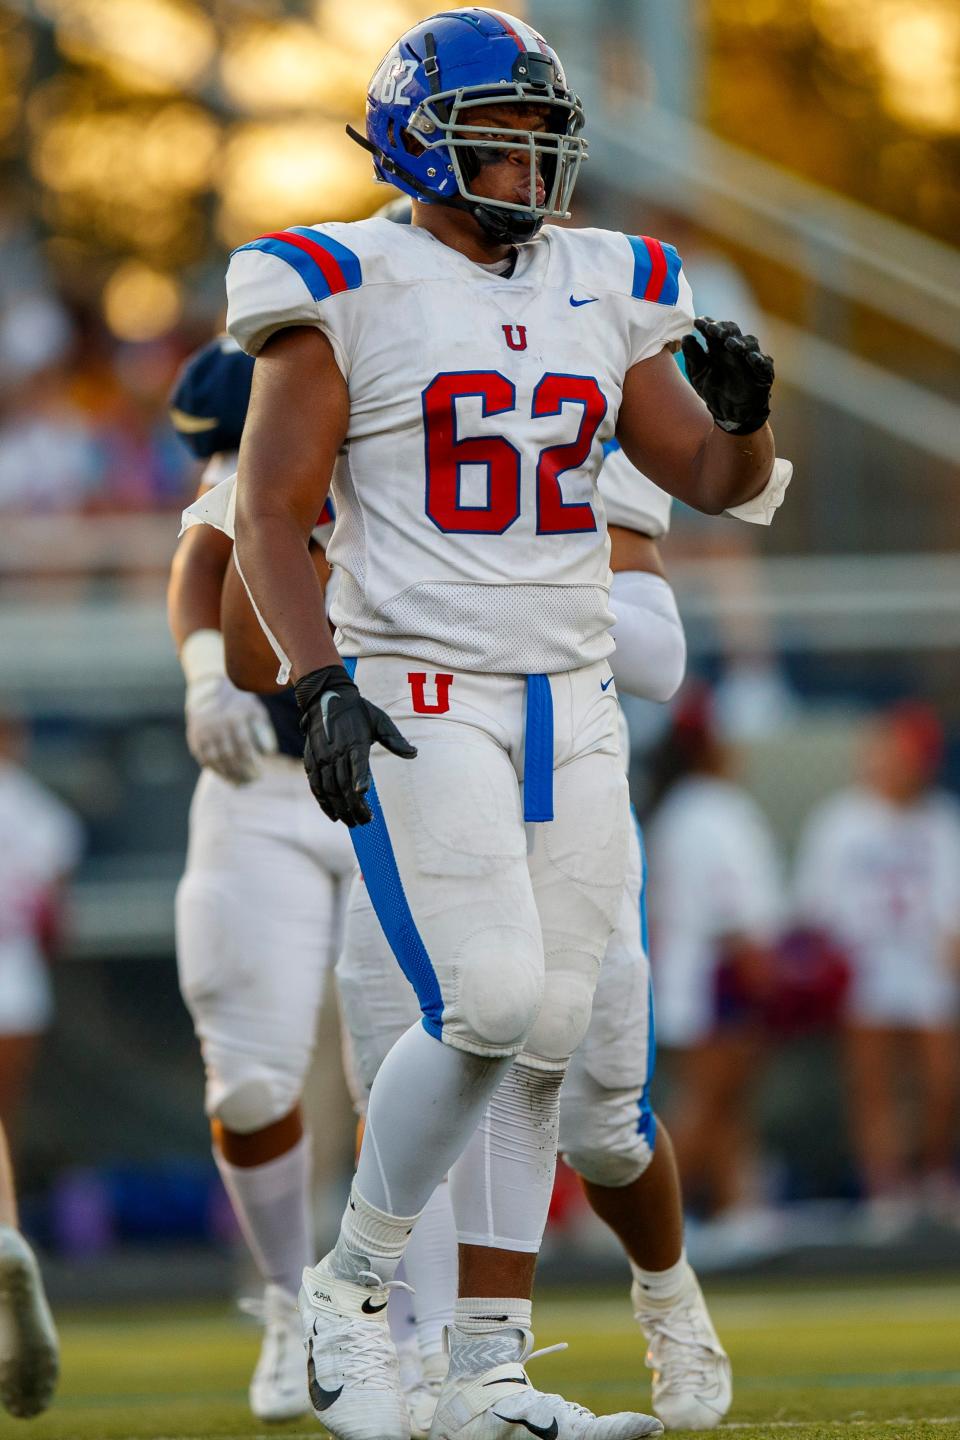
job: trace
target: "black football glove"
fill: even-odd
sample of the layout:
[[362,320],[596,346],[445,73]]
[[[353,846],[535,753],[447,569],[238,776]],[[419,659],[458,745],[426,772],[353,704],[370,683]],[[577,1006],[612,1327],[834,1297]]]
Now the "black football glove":
[[761,351],[756,336],[742,335],[738,326],[731,321],[717,322],[705,316],[694,320],[695,328],[706,341],[705,349],[692,333],[683,338],[682,347],[688,379],[706,404],[718,426],[733,435],[747,435],[761,428],[769,416],[769,399],[774,377],[773,360]]
[[376,741],[398,756],[413,759],[418,751],[407,742],[387,714],[363,697],[342,666],[331,666],[310,671],[295,684],[295,696],[301,713],[300,728],[305,738],[304,762],[311,790],[326,815],[333,820],[342,820],[349,828],[369,822],[373,815],[364,797],[371,784],[369,752]]

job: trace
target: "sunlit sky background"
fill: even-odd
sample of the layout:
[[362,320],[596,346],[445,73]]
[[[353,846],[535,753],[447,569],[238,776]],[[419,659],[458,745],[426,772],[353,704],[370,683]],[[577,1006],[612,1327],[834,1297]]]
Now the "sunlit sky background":
[[[360,119],[367,79],[387,45],[411,23],[436,8],[419,0],[221,0],[0,0],[0,223],[31,216],[45,233],[49,264],[68,294],[100,294],[108,324],[123,338],[147,338],[170,327],[188,296],[222,272],[225,251],[262,230],[369,213],[384,197],[372,182],[369,160],[344,134],[344,121]],[[729,139],[955,243],[960,229],[960,4],[955,0],[702,0],[706,79],[703,120]]]

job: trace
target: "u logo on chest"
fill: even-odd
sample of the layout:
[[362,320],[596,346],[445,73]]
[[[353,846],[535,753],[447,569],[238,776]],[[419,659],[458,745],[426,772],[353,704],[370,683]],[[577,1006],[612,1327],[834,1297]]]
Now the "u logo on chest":
[[507,345],[511,350],[522,351],[526,349],[527,342],[526,327],[522,325],[503,324],[502,328]]

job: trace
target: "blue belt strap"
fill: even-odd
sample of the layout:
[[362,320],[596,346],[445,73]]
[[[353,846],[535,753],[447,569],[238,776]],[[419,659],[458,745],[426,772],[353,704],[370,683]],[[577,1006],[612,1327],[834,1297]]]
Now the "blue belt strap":
[[527,699],[524,745],[524,819],[528,822],[548,822],[554,820],[553,793],[554,746],[553,702],[549,676],[542,674],[531,674],[526,677]]

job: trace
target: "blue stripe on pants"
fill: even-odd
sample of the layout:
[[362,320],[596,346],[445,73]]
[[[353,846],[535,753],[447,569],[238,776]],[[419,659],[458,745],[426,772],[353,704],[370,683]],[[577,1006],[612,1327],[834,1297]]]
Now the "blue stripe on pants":
[[[647,1072],[643,1090],[638,1102],[638,1133],[643,1136],[652,1151],[655,1145],[656,1131],[656,1121],[650,1101],[650,1089],[655,1069],[656,1055],[656,1041],[652,979],[649,984],[648,1009],[648,1043]],[[641,886],[639,904],[639,923],[641,944],[649,962],[647,904],[647,861],[642,832],[635,810],[631,807],[632,816],[641,856]]]
[[[350,833],[356,856],[372,903],[385,935],[404,974],[414,987],[423,1015],[423,1028],[438,1040],[442,1038],[443,1000],[437,976],[410,909],[398,869],[390,836],[373,778],[366,799],[374,817],[365,825],[353,827]],[[352,680],[358,663],[355,658],[346,658],[343,663]]]

